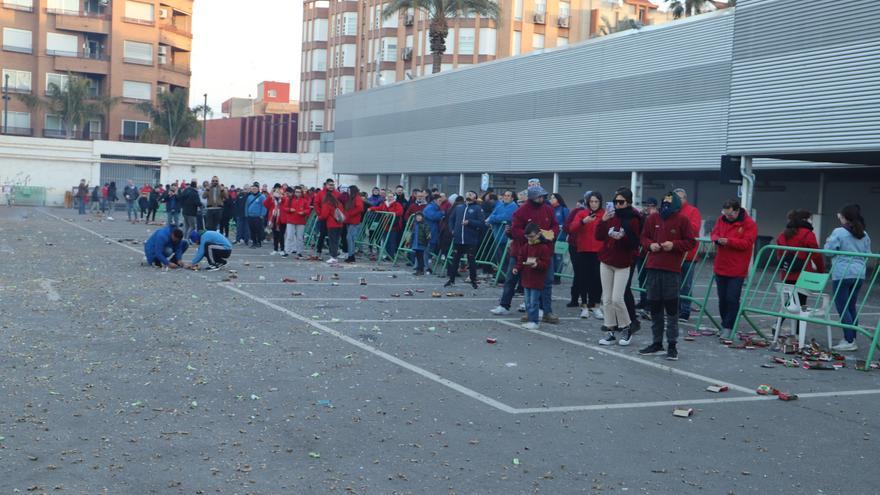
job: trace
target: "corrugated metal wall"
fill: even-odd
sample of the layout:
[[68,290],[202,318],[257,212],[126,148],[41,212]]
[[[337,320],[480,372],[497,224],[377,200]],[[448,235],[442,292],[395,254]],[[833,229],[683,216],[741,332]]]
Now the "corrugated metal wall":
[[738,3],[736,11],[728,148],[730,155],[762,155],[839,152],[880,149],[880,24],[880,0],[846,0],[831,2],[794,0],[752,0]]
[[505,171],[510,172],[536,172],[716,169],[725,151],[733,32],[733,11],[725,11],[676,23],[603,38],[545,53],[521,56],[337,98],[334,168],[335,173],[404,173]]

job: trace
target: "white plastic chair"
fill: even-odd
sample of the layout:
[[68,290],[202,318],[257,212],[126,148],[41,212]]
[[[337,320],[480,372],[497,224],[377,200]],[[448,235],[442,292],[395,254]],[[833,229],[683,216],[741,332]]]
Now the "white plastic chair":
[[[794,285],[781,283],[775,284],[781,301],[781,312],[799,316],[830,320],[831,314],[831,295],[824,293],[824,288],[828,281],[830,274],[825,274],[802,271]],[[790,319],[792,335],[797,331],[799,346],[802,350],[805,345],[807,322],[802,320]],[[805,308],[801,306],[798,294],[803,294],[809,298],[820,297],[821,304],[817,307],[808,306]],[[782,324],[782,318],[778,317],[776,322],[773,343],[777,343]],[[831,326],[827,325],[828,348],[831,349],[833,343]]]

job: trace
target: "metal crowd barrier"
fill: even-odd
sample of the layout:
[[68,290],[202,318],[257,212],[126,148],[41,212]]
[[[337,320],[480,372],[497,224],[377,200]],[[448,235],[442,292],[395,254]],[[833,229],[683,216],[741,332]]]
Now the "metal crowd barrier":
[[355,240],[355,247],[360,248],[365,247],[369,250],[376,249],[377,253],[376,259],[380,262],[385,252],[396,217],[393,212],[368,211],[364,216],[361,224],[361,228]]

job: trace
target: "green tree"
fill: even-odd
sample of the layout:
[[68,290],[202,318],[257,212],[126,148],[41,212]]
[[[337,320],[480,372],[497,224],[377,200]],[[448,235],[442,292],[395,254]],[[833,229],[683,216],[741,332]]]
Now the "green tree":
[[708,0],[673,0],[669,5],[669,7],[672,12],[675,19],[696,15],[703,12],[706,7],[712,3]]
[[613,26],[607,17],[603,16],[601,19],[603,25],[599,29],[599,35],[607,35],[622,31],[633,29],[640,29],[643,25],[637,21],[626,17],[617,21]]
[[152,127],[141,136],[141,141],[176,146],[184,144],[199,136],[202,131],[202,123],[200,119],[204,113],[211,114],[211,109],[203,105],[190,108],[188,91],[184,89],[178,89],[159,94],[155,105],[151,102],[140,103],[137,108],[151,119]]
[[46,98],[31,94],[17,94],[17,98],[21,101],[32,111],[42,110],[49,114],[60,116],[62,124],[62,129],[65,138],[72,139],[76,137],[78,131],[84,131],[86,123],[94,119],[102,119],[106,122],[108,113],[119,101],[119,97],[97,96],[92,95],[90,81],[86,78],[68,73],[68,78],[63,88],[55,83],[49,83]]
[[501,12],[497,3],[493,0],[392,0],[382,12],[383,18],[388,18],[410,9],[419,10],[427,13],[430,18],[429,35],[432,58],[432,73],[437,73],[441,71],[442,56],[446,51],[445,41],[449,30],[449,19],[457,17],[463,17],[470,12],[497,22],[500,18]]

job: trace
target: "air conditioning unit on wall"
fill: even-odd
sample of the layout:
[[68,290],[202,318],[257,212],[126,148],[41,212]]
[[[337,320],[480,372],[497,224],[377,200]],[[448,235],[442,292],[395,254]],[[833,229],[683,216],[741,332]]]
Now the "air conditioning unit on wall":
[[165,8],[160,8],[159,11],[159,18],[162,19],[167,19],[169,16],[169,10]]

